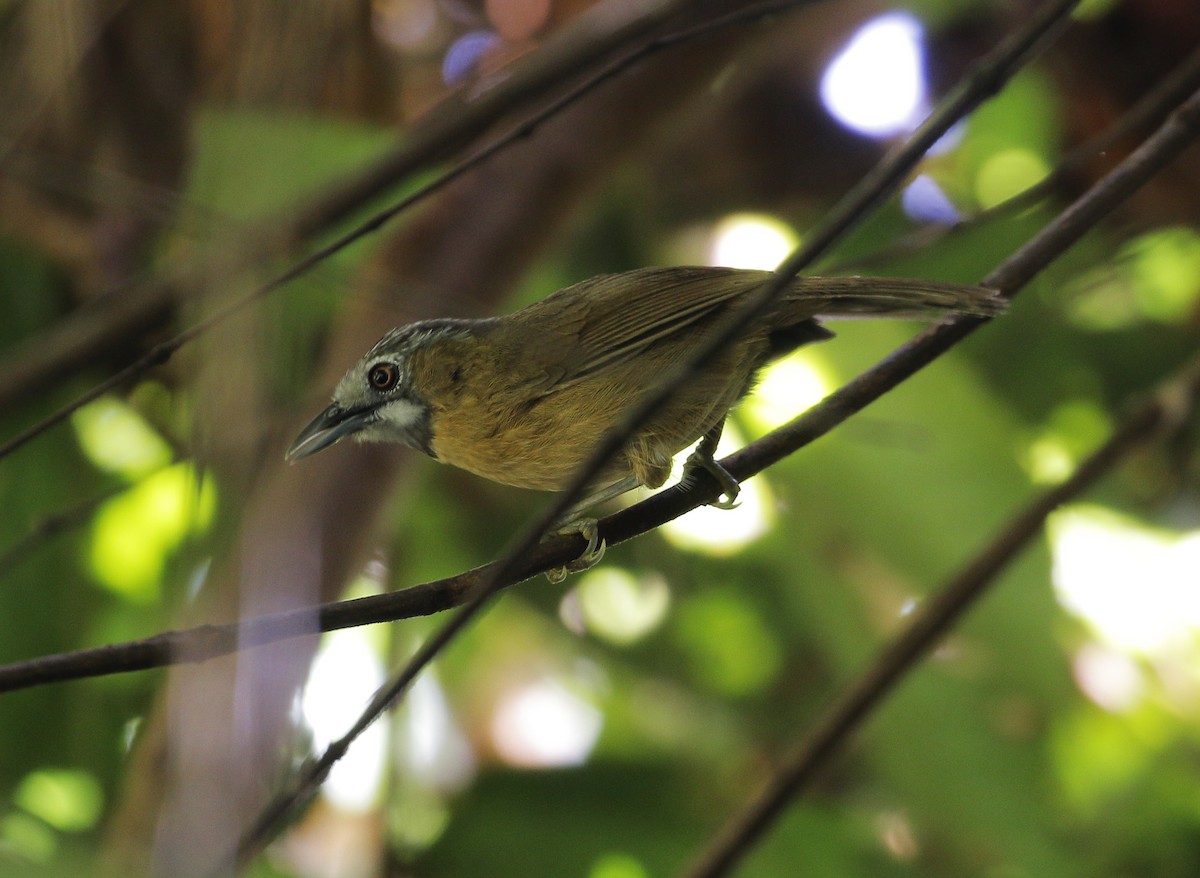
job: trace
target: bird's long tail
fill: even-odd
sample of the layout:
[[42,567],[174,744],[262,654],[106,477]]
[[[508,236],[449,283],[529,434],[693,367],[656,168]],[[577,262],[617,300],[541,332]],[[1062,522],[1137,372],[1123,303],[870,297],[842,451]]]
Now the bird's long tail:
[[924,319],[937,314],[964,314],[983,317],[995,316],[1005,309],[1007,302],[994,290],[984,287],[906,278],[850,277],[802,277],[797,279],[784,297],[784,301],[820,318],[847,318],[877,316]]

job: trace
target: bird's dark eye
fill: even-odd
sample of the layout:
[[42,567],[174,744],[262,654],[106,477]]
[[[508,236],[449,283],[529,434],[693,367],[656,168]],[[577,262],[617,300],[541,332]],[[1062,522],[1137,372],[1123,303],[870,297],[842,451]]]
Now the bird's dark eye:
[[381,392],[389,391],[396,386],[399,376],[399,370],[395,364],[383,362],[371,367],[367,375],[368,383],[372,389]]

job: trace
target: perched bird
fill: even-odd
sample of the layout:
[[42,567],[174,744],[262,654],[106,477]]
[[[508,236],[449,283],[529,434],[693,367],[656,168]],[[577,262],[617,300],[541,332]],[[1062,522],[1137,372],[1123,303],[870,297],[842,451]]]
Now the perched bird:
[[[666,372],[706,343],[725,315],[771,276],[770,272],[708,267],[646,268],[582,281],[504,318],[424,320],[389,332],[346,374],[334,391],[332,404],[303,429],[286,454],[294,462],[346,438],[399,443],[495,481],[519,487],[554,491],[564,487],[604,435]],[[646,423],[642,425],[599,475],[578,511],[639,484],[656,489],[668,479],[674,454],[703,438],[689,464],[709,470],[719,481],[730,505],[738,484],[711,459],[727,413],[751,388],[758,370],[801,345],[833,336],[815,318],[863,316],[918,317],[945,312],[990,316],[1003,309],[1003,302],[989,289],[911,279],[806,277],[797,279],[745,334],[716,354]]]

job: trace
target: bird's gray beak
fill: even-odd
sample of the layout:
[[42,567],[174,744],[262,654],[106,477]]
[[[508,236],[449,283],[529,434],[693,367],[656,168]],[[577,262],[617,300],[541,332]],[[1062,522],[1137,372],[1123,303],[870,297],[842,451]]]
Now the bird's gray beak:
[[335,405],[331,405],[303,429],[286,452],[285,459],[290,463],[316,453],[334,444],[343,438],[356,432],[374,420],[375,408],[344,410]]

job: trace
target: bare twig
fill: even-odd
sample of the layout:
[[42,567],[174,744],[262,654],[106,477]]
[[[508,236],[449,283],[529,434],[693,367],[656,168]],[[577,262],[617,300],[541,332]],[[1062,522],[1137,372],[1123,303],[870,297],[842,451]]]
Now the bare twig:
[[98,496],[41,518],[33,523],[28,532],[0,554],[0,579],[43,542],[88,521],[101,505],[127,488],[123,486],[106,491]]
[[[1046,515],[1058,505],[1085,489],[1136,445],[1147,440],[1162,423],[1177,419],[1194,404],[1200,389],[1200,361],[1193,361],[1159,393],[1124,420],[1107,443],[1082,464],[1071,479],[1039,498],[928,603],[909,628],[882,653],[873,665],[838,699],[763,790],[743,811],[734,817],[694,867],[685,874],[690,878],[713,878],[726,874],[747,854],[798,793],[908,671],[994,581],[994,577],[1037,532]],[[1135,152],[989,276],[989,283],[1011,294],[1166,165],[1200,136],[1200,92],[1196,92],[1165,124]],[[797,440],[810,441],[841,419],[895,385],[978,326],[977,320],[956,320],[925,333],[773,436],[789,433],[780,441],[789,446]]]
[[547,531],[551,530],[609,460],[616,454],[639,424],[644,423],[698,368],[739,334],[805,266],[887,197],[927,150],[953,124],[993,94],[1027,61],[1065,28],[1077,0],[1059,0],[1043,7],[1024,27],[994,51],[948,97],[903,147],[897,150],[839,202],[806,244],[783,263],[774,278],[750,296],[745,306],[729,316],[708,345],[674,371],[625,416],[622,426],[606,437],[556,501],[517,538],[495,566],[486,572],[477,592],[448,622],[424,642],[407,664],[380,689],[345,735],[332,743],[320,757],[307,763],[278,795],[271,800],[245,834],[234,859],[243,864],[259,852],[294,811],[313,796],[334,764],[342,757],[354,740],[404,693],[426,665],[465,628],[519,568]]

